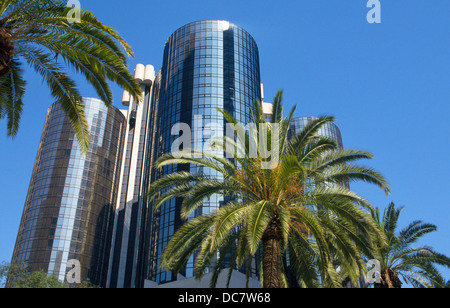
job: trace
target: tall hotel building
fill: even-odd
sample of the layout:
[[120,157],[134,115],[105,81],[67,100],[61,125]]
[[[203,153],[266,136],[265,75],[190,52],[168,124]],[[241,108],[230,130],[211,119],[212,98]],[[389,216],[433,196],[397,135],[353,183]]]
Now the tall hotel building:
[[90,131],[90,146],[86,155],[82,154],[70,122],[58,103],[53,104],[48,110],[26,200],[12,259],[12,263],[26,262],[30,266],[30,270],[42,270],[55,275],[61,280],[65,280],[69,260],[78,260],[81,265],[81,277],[98,285],[105,285],[113,226],[112,224],[119,180],[117,176],[120,169],[123,147],[123,141],[126,125],[125,116],[117,109],[113,107],[107,108],[104,103],[96,99],[84,99],[86,115]]
[[[230,113],[241,123],[250,122],[250,112],[254,99],[261,99],[261,86],[258,48],[253,38],[243,29],[226,21],[200,21],[188,24],[175,31],[166,42],[161,73],[161,81],[157,107],[155,143],[153,158],[171,152],[171,146],[179,136],[171,131],[176,123],[186,123],[191,129],[191,149],[199,149],[209,137],[203,128],[209,124],[224,123],[224,116],[215,108],[220,108]],[[148,223],[151,224],[149,265],[149,279],[159,284],[176,280],[173,274],[160,269],[161,254],[176,230],[184,223],[180,218],[181,199],[173,199],[162,205],[159,211],[155,212]],[[191,173],[200,173],[214,177],[218,176],[214,171],[208,168],[185,164],[164,167],[161,171],[153,172],[152,181],[166,174],[181,171],[187,171]],[[223,201],[221,196],[213,195],[197,210],[196,215],[207,214],[217,209]],[[187,277],[193,277],[193,258],[191,258],[183,275]]]

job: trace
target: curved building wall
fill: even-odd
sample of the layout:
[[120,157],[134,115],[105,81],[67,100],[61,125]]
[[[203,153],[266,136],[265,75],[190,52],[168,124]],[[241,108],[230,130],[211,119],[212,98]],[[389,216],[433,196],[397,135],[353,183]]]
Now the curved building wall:
[[81,264],[81,279],[89,279],[93,284],[104,285],[107,271],[107,254],[109,254],[113,219],[113,208],[117,192],[116,174],[120,166],[124,128],[126,124],[124,115],[114,107],[107,108],[104,103],[96,99],[84,98],[85,110],[90,132],[90,146],[86,155],[82,154],[70,122],[57,102],[48,109],[22,217],[11,263],[26,262],[32,270],[43,270],[55,275],[61,280],[66,279],[68,260],[76,259]]
[[[343,149],[343,143],[341,133],[338,127],[333,123],[327,123],[318,131],[319,135],[332,139],[336,141],[339,149]],[[293,119],[291,123],[289,134],[291,136],[293,136],[299,132],[311,121],[317,118],[313,117],[299,117]]]
[[[250,111],[255,99],[261,99],[259,56],[258,48],[253,38],[243,29],[226,21],[199,21],[185,25],[174,32],[166,42],[161,73],[160,95],[158,101],[158,113],[156,118],[158,131],[155,144],[156,158],[165,153],[170,153],[173,142],[181,136],[172,134],[172,129],[176,123],[186,123],[191,129],[191,149],[201,149],[205,141],[211,137],[203,128],[210,123],[224,126],[224,118],[216,108],[220,108],[234,115],[238,122],[246,124],[250,121]],[[176,280],[172,273],[159,270],[159,261],[160,255],[174,233],[183,222],[179,215],[181,200],[170,200],[163,205],[153,217],[152,226],[152,247],[150,259],[150,279],[160,283]],[[154,180],[166,174],[179,171],[199,172],[214,177],[218,175],[210,169],[196,166],[183,165],[167,166],[162,171],[153,175]],[[195,214],[209,213],[219,207],[222,200],[220,196],[213,195],[210,199],[205,201]],[[190,278],[193,274],[193,261],[191,257],[184,275]]]
[[[332,123],[328,123],[321,127],[318,133],[319,135],[335,140],[339,149],[344,150],[342,137],[340,130],[336,124]],[[293,119],[291,123],[290,129],[288,134],[289,138],[290,138],[299,132],[311,121],[317,118],[313,117],[299,117]],[[350,187],[349,182],[345,182],[340,184],[349,189]]]

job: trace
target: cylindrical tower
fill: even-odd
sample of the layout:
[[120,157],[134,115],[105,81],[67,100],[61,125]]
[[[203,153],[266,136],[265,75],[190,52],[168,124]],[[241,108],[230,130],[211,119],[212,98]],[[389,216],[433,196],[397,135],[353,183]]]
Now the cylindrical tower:
[[[324,137],[329,138],[335,141],[339,150],[344,150],[342,136],[340,130],[336,124],[332,123],[328,123],[323,125],[318,132],[319,135]],[[288,138],[292,138],[296,134],[297,134],[310,122],[314,119],[317,119],[314,117],[299,117],[293,119],[291,123],[289,132],[288,134]],[[347,188],[350,188],[349,182],[345,182],[340,184]]]
[[12,263],[26,263],[32,271],[43,270],[64,280],[70,268],[69,260],[79,261],[81,278],[97,285],[105,286],[110,247],[114,204],[117,197],[117,172],[120,166],[122,154],[122,145],[126,123],[124,115],[114,107],[106,107],[102,101],[96,99],[84,98],[85,110],[90,132],[90,144],[87,154],[82,153],[69,120],[58,103],[53,104],[48,110],[24,208],[12,259]]
[[[327,123],[319,130],[318,134],[325,137],[335,140],[339,149],[343,149],[343,143],[341,133],[337,125],[333,123]],[[311,121],[316,118],[312,117],[299,117],[293,119],[290,126],[289,137],[293,136],[299,132]]]
[[[174,141],[180,137],[177,130],[172,131],[176,124],[185,123],[191,130],[191,149],[202,149],[207,139],[211,138],[210,132],[207,128],[211,124],[218,124],[225,128],[225,121],[223,116],[216,108],[222,109],[233,115],[239,122],[246,124],[251,121],[250,111],[255,99],[261,99],[261,85],[258,47],[253,38],[243,29],[226,21],[199,21],[185,25],[174,32],[166,42],[161,73],[160,93],[158,103],[158,113],[156,117],[158,132],[155,136],[155,158],[165,153],[171,152]],[[163,205],[158,212],[153,214],[152,225],[152,240],[149,269],[149,278],[159,284],[176,280],[171,273],[159,269],[160,255],[174,233],[184,223],[180,218],[181,200],[170,200]],[[166,167],[160,172],[153,174],[153,180],[167,174],[179,171],[187,171],[193,173],[200,173],[214,177],[218,176],[213,170],[198,166],[176,165]],[[205,200],[195,215],[211,212],[218,208],[223,201],[220,196],[213,195],[209,200]],[[185,277],[193,277],[193,258],[187,263]]]

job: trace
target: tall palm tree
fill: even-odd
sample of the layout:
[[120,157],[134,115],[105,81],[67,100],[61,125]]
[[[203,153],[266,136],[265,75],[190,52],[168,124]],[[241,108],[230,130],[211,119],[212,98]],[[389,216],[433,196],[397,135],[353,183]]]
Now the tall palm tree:
[[113,100],[112,93],[107,81],[112,81],[128,91],[137,100],[141,97],[141,91],[139,86],[134,80],[127,68],[127,56],[133,56],[132,50],[125,40],[113,29],[105,25],[100,21],[89,11],[80,11],[80,21],[71,24],[68,19],[71,8],[67,8],[67,1],[57,0],[0,0],[0,118],[7,117],[7,134],[14,137],[17,133],[22,109],[26,83],[23,76],[24,72],[23,67],[25,63],[39,74],[48,86],[54,99],[58,101],[70,119],[82,149],[86,150],[89,143],[89,133],[84,111],[83,101],[74,81],[65,73],[63,64],[58,61],[60,57],[70,67],[82,74],[95,89],[101,99],[107,106],[111,105]]
[[[185,172],[169,174],[153,183],[149,192],[149,199],[155,199],[154,208],[159,208],[166,200],[183,197],[181,216],[188,221],[176,232],[163,253],[162,264],[167,270],[180,271],[191,256],[195,254],[195,273],[199,279],[210,267],[214,269],[212,285],[223,267],[249,269],[254,256],[261,252],[262,281],[265,288],[278,288],[286,285],[286,262],[294,273],[305,270],[302,277],[295,277],[307,282],[318,277],[308,269],[314,261],[324,285],[336,287],[342,285],[337,271],[332,263],[336,261],[355,281],[362,273],[365,266],[361,258],[363,238],[382,240],[379,229],[365,209],[371,208],[370,203],[341,183],[360,180],[375,184],[388,193],[389,188],[383,176],[374,170],[354,164],[358,160],[372,158],[371,153],[355,150],[339,150],[335,141],[318,135],[319,128],[335,119],[329,116],[320,117],[310,123],[289,141],[287,133],[296,108],[284,119],[281,90],[274,99],[272,119],[266,121],[263,115],[261,103],[257,101],[253,110],[253,125],[245,136],[238,134],[237,141],[225,138],[223,142],[216,141],[217,147],[231,155],[232,159],[213,153],[204,153],[200,159],[195,152],[182,152],[163,155],[157,162],[158,168],[173,164],[196,164],[216,170],[221,176],[216,178]],[[213,213],[188,219],[204,200],[215,194],[223,195],[227,203]],[[262,149],[278,137],[279,160],[269,168],[261,168],[269,160]],[[222,110],[227,121],[235,126],[239,123],[230,115]],[[257,149],[256,155],[251,155],[251,144]],[[266,138],[259,139],[264,130],[268,130]],[[228,264],[224,263],[225,257],[230,260]]]
[[404,207],[396,208],[394,203],[390,203],[385,209],[382,218],[379,209],[374,210],[372,215],[375,220],[383,231],[387,240],[386,244],[376,243],[374,253],[371,257],[380,262],[380,282],[374,285],[375,288],[401,288],[402,284],[401,277],[406,282],[415,287],[444,287],[445,282],[439,272],[435,265],[441,265],[450,267],[450,258],[433,250],[432,248],[425,246],[414,248],[412,246],[425,235],[438,230],[435,225],[419,221],[414,221],[402,230],[398,231],[398,219]]

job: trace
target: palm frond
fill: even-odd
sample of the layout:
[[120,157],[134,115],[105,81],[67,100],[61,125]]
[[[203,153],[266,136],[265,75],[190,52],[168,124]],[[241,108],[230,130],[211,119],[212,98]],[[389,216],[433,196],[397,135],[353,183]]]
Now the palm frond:
[[[205,237],[209,229],[211,228],[213,220],[211,216],[207,215],[201,215],[185,223],[174,235],[171,240],[167,245],[163,252],[160,266],[161,268],[165,266],[168,271],[173,270],[177,272],[182,269],[191,256],[195,253]],[[186,241],[186,237],[191,240]]]
[[400,214],[403,209],[403,207],[395,208],[395,205],[392,201],[385,209],[383,216],[382,225],[383,228],[386,234],[390,232],[392,233],[396,230],[399,217]]
[[414,221],[409,224],[406,228],[400,231],[398,237],[400,241],[399,245],[403,246],[407,246],[416,242],[423,236],[432,232],[437,231],[437,226],[427,223],[422,223],[422,221]]
[[329,123],[333,122],[335,118],[332,116],[321,116],[320,118],[314,119],[306,124],[304,128],[299,132],[293,136],[291,140],[289,153],[295,155],[299,150],[304,148],[312,138],[316,138],[321,127]]
[[[79,23],[70,24],[67,19],[68,14],[71,9],[67,7],[67,2],[60,0],[5,0],[0,3],[1,26],[7,28],[11,33],[11,42],[14,47],[15,56],[24,59],[43,79],[48,85],[55,100],[59,102],[70,119],[81,148],[83,152],[87,151],[89,144],[89,130],[84,114],[84,108],[81,96],[73,81],[64,71],[64,67],[58,61],[58,57],[65,61],[65,65],[81,73],[94,88],[102,101],[109,107],[113,102],[112,92],[107,81],[112,81],[130,93],[135,101],[139,102],[142,97],[142,90],[127,68],[127,57],[133,57],[133,52],[130,46],[119,34],[116,30],[104,24],[95,17],[92,12],[81,10]],[[8,103],[15,105],[16,112],[10,123],[15,128],[10,130],[11,134],[17,132],[21,101],[16,100]],[[14,75],[16,85],[20,84],[19,76]],[[23,92],[18,86],[15,93]],[[5,110],[3,105],[1,113]]]
[[85,116],[83,100],[72,79],[69,78],[64,72],[62,67],[52,60],[51,56],[36,48],[28,45],[21,45],[16,42],[16,46],[19,54],[26,59],[26,60],[31,67],[44,78],[51,91],[52,95],[61,106],[71,121],[73,128],[79,142],[82,151],[86,153],[89,145],[89,127]]
[[283,118],[283,106],[282,102],[283,94],[283,90],[282,92],[281,90],[277,92],[273,100],[273,107],[272,112],[271,123],[281,123],[281,122]]
[[251,211],[248,216],[247,229],[247,237],[250,253],[253,254],[257,251],[258,248],[263,235],[273,215],[273,211],[271,210],[270,205],[266,200],[262,200],[256,203],[255,203]]
[[[8,10],[10,6],[16,2],[18,1],[16,0],[2,0],[0,3],[0,17],[4,17],[3,16],[7,10]],[[4,22],[4,20],[3,19],[0,23],[0,24]]]
[[352,162],[363,159],[370,159],[374,157],[370,152],[351,149],[346,149],[344,150],[337,150],[329,151],[323,156],[319,157],[315,160],[311,170],[317,172],[325,170],[328,168]]
[[322,176],[317,180],[322,183],[326,183],[326,182],[338,184],[346,183],[350,183],[354,181],[360,181],[372,184],[382,189],[387,196],[390,192],[389,185],[383,175],[374,169],[372,168],[360,166],[352,164],[342,164],[337,166],[327,168],[322,174]]
[[251,209],[253,205],[251,204],[246,204],[231,202],[227,204],[227,206],[223,207],[217,211],[214,220],[214,226],[211,231],[211,244],[209,248],[211,252],[219,249],[225,241],[226,238],[232,235],[232,234],[236,229],[236,227],[240,226],[246,218],[248,213]]
[[11,71],[7,74],[1,77],[0,78],[0,119],[7,115],[7,134],[10,136],[16,136],[19,126],[23,103],[23,98],[25,91],[26,82],[23,78],[23,71],[20,64],[17,59],[13,58],[11,61]]

